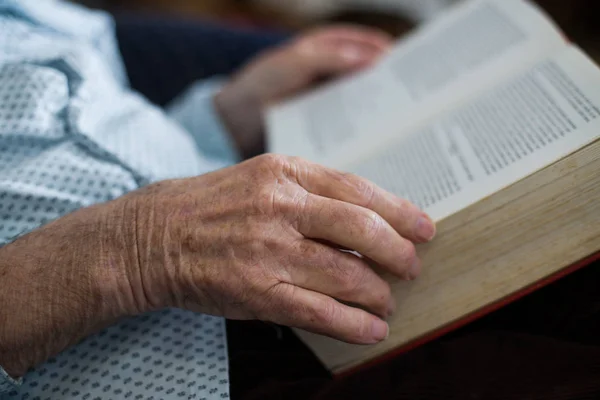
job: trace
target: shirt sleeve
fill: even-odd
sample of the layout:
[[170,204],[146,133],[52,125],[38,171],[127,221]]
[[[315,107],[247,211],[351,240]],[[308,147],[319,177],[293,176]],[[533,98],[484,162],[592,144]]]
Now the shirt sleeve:
[[166,110],[169,116],[179,123],[182,127],[192,135],[199,149],[205,157],[221,160],[231,164],[241,161],[241,156],[233,141],[231,136],[226,129],[215,107],[213,99],[215,95],[221,89],[224,80],[221,76],[203,81],[198,81],[169,105]]
[[[108,151],[91,138],[77,131],[78,125],[69,122],[69,115],[78,99],[71,96],[70,85],[74,81],[67,76],[66,69],[26,62],[0,65],[0,98],[2,102],[0,109],[0,246],[10,243],[19,237],[51,221],[80,208],[111,200],[137,188],[144,183],[143,177],[121,159]],[[84,107],[76,112],[88,109]]]

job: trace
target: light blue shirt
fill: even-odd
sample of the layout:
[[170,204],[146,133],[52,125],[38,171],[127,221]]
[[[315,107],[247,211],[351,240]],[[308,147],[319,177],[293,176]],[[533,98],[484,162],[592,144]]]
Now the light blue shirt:
[[[0,247],[52,220],[79,208],[111,200],[156,180],[195,176],[235,163],[238,157],[213,108],[211,98],[220,85],[218,81],[198,82],[165,110],[157,108],[129,88],[113,30],[113,21],[108,15],[53,0],[0,0]],[[229,399],[228,368],[224,319],[177,310],[166,310],[130,319],[89,338],[32,371],[17,383],[0,370],[0,398],[5,399],[196,399]]]

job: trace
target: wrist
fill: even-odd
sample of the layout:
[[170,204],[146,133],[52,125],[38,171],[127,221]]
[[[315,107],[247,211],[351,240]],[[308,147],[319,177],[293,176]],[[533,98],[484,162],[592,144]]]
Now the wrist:
[[138,310],[142,312],[153,311],[168,307],[182,307],[185,303],[185,293],[182,289],[182,271],[178,267],[181,261],[181,252],[186,243],[186,238],[180,236],[183,227],[179,224],[170,225],[169,215],[172,211],[172,198],[163,199],[160,193],[170,186],[180,186],[175,190],[171,189],[172,193],[185,194],[190,189],[186,184],[187,180],[168,180],[151,184],[127,195],[117,201],[118,208],[123,210],[123,219],[130,222],[124,227],[127,231],[122,241],[127,249],[126,253],[132,255],[125,271],[126,277],[120,281],[127,282],[119,291],[127,294],[129,309]]
[[234,84],[230,83],[215,95],[214,100],[215,107],[224,124],[244,158],[250,158],[263,153],[265,149],[264,132],[264,125],[261,101],[254,98],[243,90],[238,90]]
[[16,378],[24,375],[26,371],[131,313],[134,308],[130,296],[119,281],[122,276],[126,259],[116,243],[119,229],[115,229],[115,219],[100,206],[78,211],[51,223],[31,233],[0,249],[0,323],[0,363],[9,375]]

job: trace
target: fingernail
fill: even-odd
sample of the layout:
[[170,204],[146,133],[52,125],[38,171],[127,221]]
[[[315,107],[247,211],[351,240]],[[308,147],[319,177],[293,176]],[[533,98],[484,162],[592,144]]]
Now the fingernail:
[[349,62],[357,62],[362,60],[363,58],[363,53],[358,47],[354,46],[346,46],[341,49],[340,53],[341,57],[348,61]]
[[436,233],[436,228],[433,222],[426,216],[422,216],[418,218],[415,231],[415,234],[418,239],[425,242],[431,241],[434,237]]
[[421,261],[417,256],[410,268],[406,273],[406,280],[412,281],[416,279],[419,275],[421,270]]
[[381,320],[377,319],[373,321],[372,330],[373,339],[374,339],[376,343],[380,342],[387,339],[389,335],[389,327],[387,323]]

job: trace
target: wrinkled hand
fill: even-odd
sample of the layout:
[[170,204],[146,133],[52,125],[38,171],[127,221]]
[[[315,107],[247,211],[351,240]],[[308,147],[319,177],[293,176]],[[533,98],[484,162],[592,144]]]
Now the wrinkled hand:
[[[195,178],[160,182],[107,203],[85,208],[56,220],[0,249],[0,364],[14,377],[21,376],[29,369],[121,318],[167,307],[179,307],[235,319],[257,319],[300,328],[349,342],[366,344],[379,342],[388,335],[388,327],[384,320],[395,309],[389,286],[370,267],[372,263],[404,279],[415,279],[421,268],[413,243],[429,241],[434,235],[435,228],[427,216],[414,206],[355,176],[338,172],[295,158],[266,155],[229,168]],[[339,249],[350,249],[362,256]]]
[[315,30],[260,56],[239,72],[215,98],[215,102],[225,124],[244,155],[248,157],[260,154],[264,149],[263,126],[263,110],[268,105],[307,90],[323,80],[339,77],[362,69],[374,63],[390,47],[391,39],[386,34],[376,30],[351,26],[335,26]]
[[[386,270],[404,279],[415,279],[421,268],[413,242],[426,242],[434,236],[435,228],[430,219],[413,205],[386,192],[361,178],[332,170],[295,158],[266,155],[226,169],[195,178],[157,183],[118,200],[124,205],[117,207],[134,213],[135,231],[129,236],[136,239],[128,248],[135,249],[137,263],[128,267],[129,282],[139,303],[146,303],[142,308],[180,307],[235,319],[257,319],[295,327],[354,343],[369,344],[385,340],[389,329],[384,319],[395,310],[389,285],[370,268],[366,260],[371,260]],[[363,255],[364,259],[340,249],[350,249]]]

